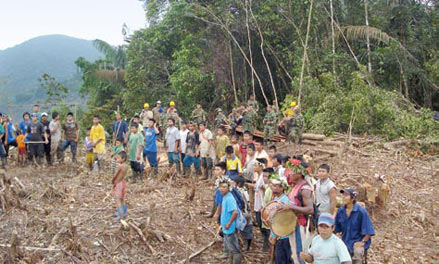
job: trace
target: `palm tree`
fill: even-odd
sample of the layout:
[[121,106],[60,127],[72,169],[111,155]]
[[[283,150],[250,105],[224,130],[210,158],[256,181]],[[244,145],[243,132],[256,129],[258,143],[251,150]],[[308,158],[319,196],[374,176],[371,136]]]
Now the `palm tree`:
[[98,77],[114,83],[117,82],[123,84],[124,81],[125,71],[126,53],[127,45],[120,45],[115,47],[104,41],[99,39],[93,41],[94,46],[102,53],[105,55],[105,59],[100,66],[100,70],[96,73]]

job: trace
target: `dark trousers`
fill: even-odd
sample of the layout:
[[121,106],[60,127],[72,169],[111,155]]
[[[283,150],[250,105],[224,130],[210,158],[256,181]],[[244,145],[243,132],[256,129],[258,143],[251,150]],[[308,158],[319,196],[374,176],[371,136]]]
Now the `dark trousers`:
[[6,154],[6,157],[10,156],[9,155],[9,150],[10,146],[18,147],[18,145],[15,139],[14,141],[13,141],[9,143],[4,146]]
[[293,260],[291,258],[292,251],[290,246],[289,239],[281,239],[277,240],[275,245],[274,254],[275,263],[278,264],[293,264]]
[[31,161],[32,161],[33,157],[35,156],[37,160],[38,163],[40,163],[42,158],[44,154],[44,148],[43,143],[30,143],[29,146],[29,153]]
[[51,144],[50,139],[48,144],[44,144],[44,154],[46,158],[48,164],[49,162],[50,164],[51,157],[50,152],[51,154]]

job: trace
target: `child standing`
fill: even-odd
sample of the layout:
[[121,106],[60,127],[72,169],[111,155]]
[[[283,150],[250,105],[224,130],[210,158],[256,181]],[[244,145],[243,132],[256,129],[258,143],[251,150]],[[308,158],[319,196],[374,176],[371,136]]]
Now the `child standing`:
[[117,213],[113,220],[118,221],[121,217],[125,217],[127,214],[127,205],[124,204],[124,199],[126,187],[126,183],[124,180],[128,167],[126,163],[127,155],[125,151],[122,151],[116,155],[116,160],[117,158],[118,165],[115,171],[112,181],[114,192],[117,208]]
[[24,165],[26,158],[26,149],[25,138],[21,131],[22,130],[17,130],[17,139],[16,139],[18,146],[18,151],[19,153],[18,160],[21,165]]
[[135,183],[138,177],[142,180],[143,176],[143,167],[142,152],[144,143],[144,139],[143,135],[139,132],[138,133],[139,124],[137,123],[132,123],[131,126],[131,132],[129,138],[128,149],[130,165],[133,172],[133,182]]
[[114,145],[112,149],[111,160],[112,172],[113,174],[118,164],[116,159],[116,155],[122,151],[124,151],[123,140],[123,139],[118,138],[115,142],[115,147]]
[[90,133],[91,129],[87,129],[86,134],[86,136],[84,140],[84,147],[86,151],[86,165],[89,167],[90,171],[90,173],[93,169],[94,154],[93,153],[93,142],[90,136]]

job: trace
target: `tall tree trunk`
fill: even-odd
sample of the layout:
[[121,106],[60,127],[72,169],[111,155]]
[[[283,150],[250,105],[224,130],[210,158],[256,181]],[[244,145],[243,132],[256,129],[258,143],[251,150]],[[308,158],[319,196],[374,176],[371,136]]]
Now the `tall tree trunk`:
[[[370,39],[368,33],[366,36],[367,51],[368,57],[368,69],[369,73],[372,73],[371,53],[370,44]],[[369,27],[368,10],[368,0],[364,0],[365,18],[365,22],[367,27]]]
[[305,67],[306,62],[307,58],[307,49],[309,37],[310,28],[312,15],[313,4],[314,0],[311,0],[310,5],[309,13],[308,18],[308,22],[306,35],[304,47],[304,52],[302,61],[302,65],[299,83],[299,84],[298,105],[300,106],[301,99],[301,95],[303,83],[303,78]]
[[277,109],[279,109],[278,102],[277,94],[271,70],[267,59],[265,55],[264,48],[264,38],[261,30],[254,15],[251,6],[251,2],[249,6],[250,8],[250,12],[254,21],[256,28],[260,36],[261,41],[260,45],[261,53],[263,57],[267,70],[268,71],[272,87],[274,97],[275,101],[275,105]]
[[[263,98],[268,106],[269,102],[267,98],[264,90],[262,81],[246,54],[237,40],[225,23],[213,12],[209,8],[202,6],[198,6],[208,12],[217,22],[218,23],[213,23],[221,27],[222,27],[229,36],[233,41],[237,47],[247,63],[248,64],[249,64],[252,71],[252,72],[258,81],[262,94]],[[212,23],[211,21],[208,21],[202,18],[198,17],[197,18],[208,23]]]
[[238,106],[238,100],[236,86],[234,72],[233,62],[232,49],[232,43],[230,39],[229,44],[229,52],[230,64],[230,68],[232,83],[234,95],[235,101],[235,105]]
[[333,57],[332,59],[333,69],[334,79],[336,75],[335,60],[335,40],[334,23],[334,19],[333,4],[333,0],[330,0],[330,4],[331,28],[331,32],[332,46],[332,50]]
[[[246,25],[248,42],[249,50],[250,63],[250,67],[253,68],[253,63],[252,50],[252,46],[250,30],[249,25],[248,6],[248,2],[249,1],[245,0],[245,4],[246,20]],[[253,96],[255,96],[255,83],[253,71],[252,70],[251,78],[252,82],[252,86]]]

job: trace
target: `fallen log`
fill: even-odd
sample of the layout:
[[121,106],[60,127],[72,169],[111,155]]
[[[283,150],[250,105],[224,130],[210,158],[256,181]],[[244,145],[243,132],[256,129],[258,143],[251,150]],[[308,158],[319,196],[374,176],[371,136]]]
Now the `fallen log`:
[[130,226],[138,233],[141,238],[142,242],[147,246],[153,255],[156,255],[157,252],[156,251],[148,242],[141,229],[131,222],[125,222]]
[[[61,249],[55,248],[43,248],[39,247],[25,246],[20,246],[17,248],[23,249],[29,251],[38,251],[53,252],[57,252],[61,251]],[[0,244],[0,247],[5,248],[9,248],[12,246],[9,244]]]
[[179,262],[180,264],[189,263],[191,259],[192,259],[200,254],[206,250],[214,244],[217,240],[218,239],[215,239],[212,241],[204,247],[199,250],[196,252],[192,254],[187,258],[183,260],[182,260]]
[[328,154],[332,156],[334,156],[338,155],[338,152],[334,151],[327,150],[325,149],[315,148],[314,151],[317,152]]

